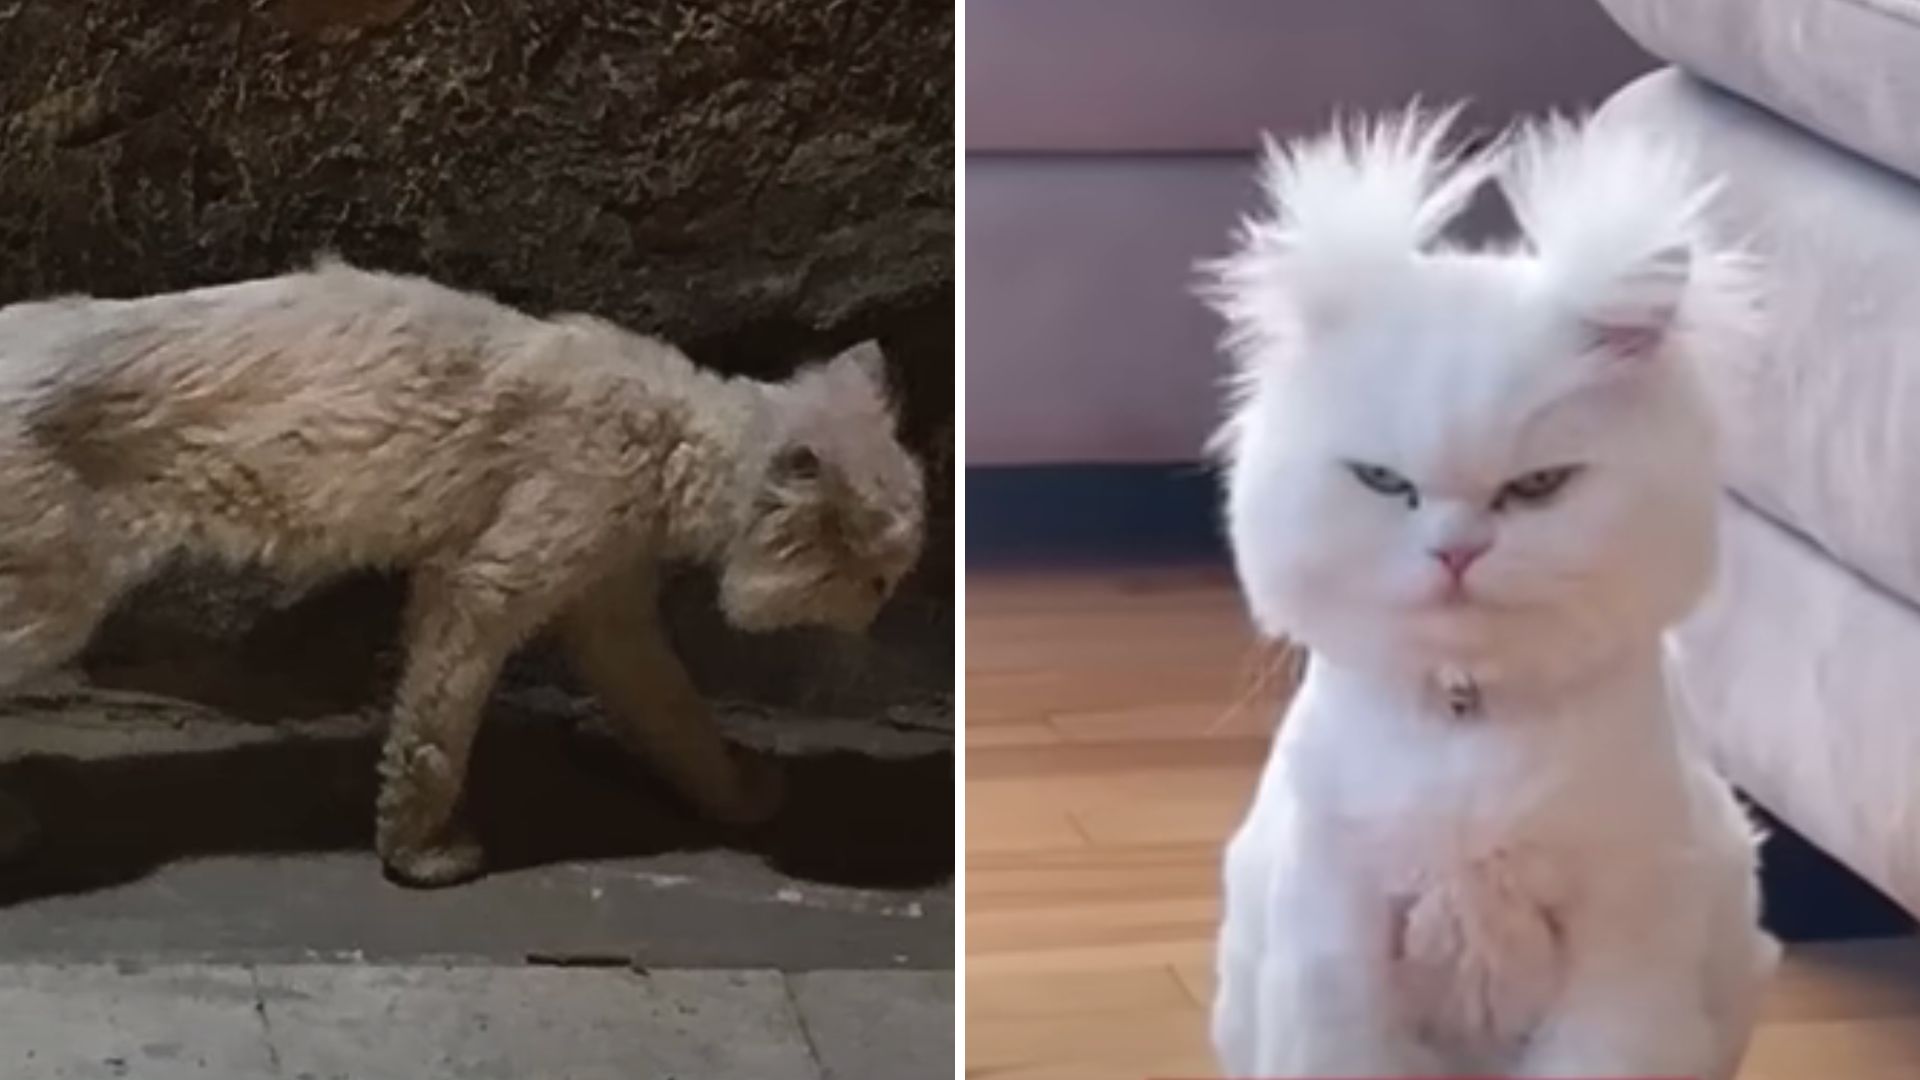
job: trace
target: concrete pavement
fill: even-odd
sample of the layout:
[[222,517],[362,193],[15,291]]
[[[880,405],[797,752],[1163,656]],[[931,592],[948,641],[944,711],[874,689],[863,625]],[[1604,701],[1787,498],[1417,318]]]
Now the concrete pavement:
[[0,868],[0,1078],[7,1080],[480,1080],[787,1080],[909,1080],[951,1076],[954,1057],[951,731],[745,710],[728,716],[735,735],[784,758],[794,801],[773,831],[750,837],[722,835],[693,820],[635,771],[568,726],[580,703],[557,698],[498,701],[476,763],[474,812],[497,863],[488,878],[459,888],[419,893],[386,882],[366,845],[378,720],[373,713],[263,726],[171,701],[72,688],[11,703],[0,717],[0,785],[25,797],[42,821],[43,845],[29,862]]

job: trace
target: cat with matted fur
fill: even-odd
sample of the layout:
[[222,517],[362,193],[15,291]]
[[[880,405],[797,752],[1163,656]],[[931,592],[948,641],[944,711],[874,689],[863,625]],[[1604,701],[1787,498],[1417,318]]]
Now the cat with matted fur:
[[[1778,949],[1759,927],[1754,828],[1681,726],[1663,655],[1663,633],[1691,608],[1712,579],[1718,494],[1714,425],[1692,370],[1761,347],[1755,266],[1706,227],[1714,182],[1695,175],[1684,150],[1606,123],[1537,122],[1477,152],[1447,147],[1449,114],[1411,111],[1271,148],[1263,172],[1271,206],[1244,226],[1233,254],[1213,266],[1207,293],[1226,317],[1238,381],[1220,443],[1228,464],[1227,517],[1239,580],[1257,626],[1310,650],[1307,673],[1281,724],[1252,805],[1227,850],[1213,1035],[1226,1075],[1238,1077],[1682,1077],[1733,1080]],[[1447,242],[1442,231],[1488,185],[1503,193],[1521,229],[1513,242],[1476,249]]]
[[921,470],[897,440],[879,349],[869,342],[775,384],[702,371],[670,345],[582,315],[538,319],[476,294],[325,260],[306,272],[139,299],[58,298],[0,308],[0,687],[15,685],[76,655],[116,599],[179,552],[263,566],[299,585],[368,566],[407,571],[411,587],[403,624],[405,661],[382,758],[376,846],[390,873],[411,885],[446,885],[479,873],[484,853],[457,814],[469,753],[485,700],[507,656],[536,632],[551,626],[630,744],[707,815],[737,823],[766,818],[776,800],[776,779],[722,739],[661,630],[654,602],[656,565],[670,559],[713,566],[725,617],[748,631],[807,624],[863,629],[918,558],[923,525]]

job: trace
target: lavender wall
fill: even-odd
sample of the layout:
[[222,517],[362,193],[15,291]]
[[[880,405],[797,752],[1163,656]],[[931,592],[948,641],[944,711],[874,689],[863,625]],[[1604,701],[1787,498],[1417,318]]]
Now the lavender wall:
[[1191,461],[1211,424],[1219,366],[1211,345],[1216,327],[1188,292],[1194,259],[1220,251],[1231,222],[1254,203],[1249,150],[1263,129],[1283,135],[1321,127],[1333,108],[1375,108],[1426,100],[1474,99],[1469,123],[1497,127],[1518,113],[1595,105],[1613,88],[1654,65],[1586,0],[968,0],[966,174],[968,459],[970,464]]

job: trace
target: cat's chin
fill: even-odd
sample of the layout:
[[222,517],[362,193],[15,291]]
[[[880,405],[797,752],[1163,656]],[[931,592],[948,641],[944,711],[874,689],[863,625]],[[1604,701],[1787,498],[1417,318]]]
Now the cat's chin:
[[1369,624],[1351,622],[1332,633],[1294,636],[1312,653],[1348,669],[1371,672],[1388,679],[1421,679],[1435,671],[1445,669],[1479,670],[1499,660],[1496,637],[1485,624],[1473,625],[1477,620],[1459,618],[1457,612],[1443,619],[1399,613],[1387,621]]
[[1397,635],[1429,648],[1452,650],[1485,648],[1489,638],[1498,633],[1505,613],[1499,606],[1471,597],[1457,597],[1423,602],[1406,609]]
[[1539,627],[1516,610],[1488,600],[1469,597],[1438,603],[1424,603],[1404,610],[1377,629],[1370,651],[1382,667],[1423,676],[1443,669],[1480,673],[1522,673],[1540,665],[1543,641]]
[[1458,619],[1473,619],[1499,609],[1501,605],[1488,601],[1485,597],[1471,593],[1441,592],[1426,596],[1409,607],[1410,613],[1417,617],[1435,620]]
[[1444,617],[1407,621],[1380,635],[1364,653],[1382,673],[1423,678],[1447,671],[1468,672],[1485,687],[1494,685],[1548,687],[1581,678],[1584,673],[1603,666],[1620,653],[1623,644],[1616,639],[1569,635],[1562,628],[1535,618],[1501,618],[1496,611],[1486,610],[1470,615],[1456,611]]
[[[1424,598],[1392,602],[1353,602],[1304,610],[1285,624],[1287,636],[1332,664],[1394,680],[1427,678],[1437,671],[1467,671],[1483,682],[1550,683],[1561,681],[1599,663],[1620,646],[1616,636],[1579,633],[1553,607],[1471,593],[1464,599],[1439,604]],[[1311,633],[1296,628],[1313,626]]]

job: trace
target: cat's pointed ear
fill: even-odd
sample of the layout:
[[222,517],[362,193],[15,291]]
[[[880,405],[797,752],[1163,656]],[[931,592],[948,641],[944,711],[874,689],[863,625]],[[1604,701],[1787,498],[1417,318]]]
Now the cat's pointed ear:
[[[821,459],[835,459],[844,440],[885,434],[890,436],[897,424],[886,381],[884,357],[876,343],[867,340],[827,360],[807,364],[782,382],[762,386],[766,401],[771,405],[780,443],[794,449],[794,468],[786,469],[777,457],[773,467],[775,476],[784,474],[797,481],[812,478]],[[810,466],[804,452],[820,451]]]
[[1260,175],[1267,207],[1241,222],[1230,255],[1201,265],[1200,295],[1227,319],[1227,347],[1245,364],[1285,343],[1302,328],[1337,323],[1362,303],[1385,275],[1411,264],[1464,208],[1494,170],[1495,148],[1461,153],[1446,144],[1460,107],[1428,112],[1415,105],[1399,113],[1338,125],[1327,135],[1284,143],[1266,140]]
[[869,339],[852,346],[828,361],[827,368],[841,378],[862,380],[874,391],[884,396],[889,392],[886,358],[877,341]]
[[1555,117],[1526,127],[1515,140],[1499,183],[1534,254],[1541,289],[1549,301],[1578,321],[1593,351],[1628,360],[1651,360],[1682,335],[1747,335],[1754,329],[1757,294],[1752,264],[1739,253],[1711,242],[1705,218],[1720,185],[1699,175],[1685,149],[1629,127]]
[[866,340],[847,349],[828,360],[803,367],[789,383],[797,406],[805,412],[846,417],[860,414],[877,415],[892,420],[893,405],[885,356],[876,341]]

